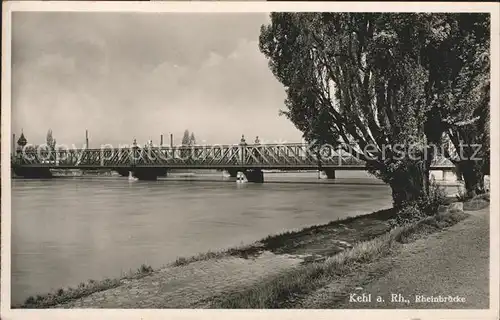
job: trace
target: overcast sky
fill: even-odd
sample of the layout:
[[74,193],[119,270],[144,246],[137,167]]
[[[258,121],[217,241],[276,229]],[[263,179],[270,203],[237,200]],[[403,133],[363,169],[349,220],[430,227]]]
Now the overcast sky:
[[164,133],[164,142],[168,141],[168,134],[173,133],[175,141],[179,141],[185,128],[194,132],[199,143],[237,143],[243,133],[252,142],[257,134],[262,140],[300,142],[301,134],[286,118],[278,115],[285,97],[284,89],[268,69],[267,61],[258,48],[259,27],[268,20],[268,14],[223,14],[113,13],[39,13],[17,12],[13,14],[12,55],[12,130],[18,137],[22,127],[29,143],[44,143],[47,129],[51,128],[58,143],[84,144],[85,129],[89,130],[91,148],[106,143],[131,143],[134,136],[141,144],[152,138],[158,144],[160,134]]

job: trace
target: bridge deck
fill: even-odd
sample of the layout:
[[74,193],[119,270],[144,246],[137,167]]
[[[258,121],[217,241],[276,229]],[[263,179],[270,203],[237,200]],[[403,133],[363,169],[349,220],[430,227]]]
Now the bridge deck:
[[[99,169],[128,168],[132,167],[143,168],[201,169],[230,169],[235,168],[248,169],[253,168],[291,170],[316,170],[320,168],[340,170],[364,170],[365,162],[350,154],[340,151],[331,149],[327,150],[323,149],[321,153],[311,150],[310,146],[303,144],[281,144],[279,145],[232,145],[210,146],[172,147],[155,147],[147,148],[131,147],[112,149],[81,149],[59,150],[54,151],[25,149],[17,152],[12,161],[13,166],[31,168],[89,169]],[[439,170],[444,170],[455,167],[450,161],[443,158],[436,158],[432,165],[432,169]]]

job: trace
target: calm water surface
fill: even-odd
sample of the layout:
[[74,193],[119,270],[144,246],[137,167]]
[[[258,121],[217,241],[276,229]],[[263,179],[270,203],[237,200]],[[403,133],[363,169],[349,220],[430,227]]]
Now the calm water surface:
[[153,182],[130,182],[125,178],[106,177],[98,178],[67,178],[47,180],[12,180],[12,303],[21,303],[29,296],[67,286],[75,286],[84,280],[118,276],[145,263],[157,268],[172,261],[178,257],[250,243],[269,235],[310,225],[329,222],[334,219],[366,213],[389,207],[391,203],[390,189],[364,173],[338,172],[334,182],[317,179],[317,173],[285,174],[265,174],[266,184],[238,184],[223,178],[221,173],[206,174],[187,178],[168,178]]

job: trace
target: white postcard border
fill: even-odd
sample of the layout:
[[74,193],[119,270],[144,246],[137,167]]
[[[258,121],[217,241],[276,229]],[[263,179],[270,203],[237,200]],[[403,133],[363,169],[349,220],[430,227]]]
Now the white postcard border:
[[499,19],[500,5],[493,3],[413,2],[197,2],[123,2],[119,1],[101,2],[79,1],[18,1],[16,2],[3,2],[2,19],[2,48],[1,143],[1,185],[2,189],[1,202],[2,221],[1,226],[1,307],[0,318],[5,319],[84,319],[92,317],[111,319],[162,319],[166,318],[185,319],[276,319],[282,320],[303,318],[316,319],[410,319],[498,319],[499,301],[499,204],[498,197],[499,193],[500,118],[499,90],[491,90],[491,196],[490,223],[490,310],[485,310],[301,310],[226,310],[126,309],[120,310],[110,309],[28,310],[10,309],[10,263],[11,189],[10,172],[11,132],[11,20],[13,11],[127,12],[189,12],[193,13],[224,12],[318,11],[362,12],[489,12],[491,16],[491,88],[500,88],[499,75],[500,67],[499,58]]

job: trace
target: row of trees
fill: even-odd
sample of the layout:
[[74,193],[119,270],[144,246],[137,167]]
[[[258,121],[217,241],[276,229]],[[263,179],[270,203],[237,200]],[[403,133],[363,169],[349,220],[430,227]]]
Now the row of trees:
[[[196,140],[193,132],[190,133],[188,130],[185,130],[182,140],[182,145],[185,146],[195,145],[196,144]],[[55,149],[56,144],[56,140],[53,136],[52,130],[50,129],[49,129],[46,136],[46,144],[48,149],[53,150]],[[22,147],[27,144],[27,141],[23,134],[23,132],[18,140],[18,144]]]
[[[259,42],[260,51],[268,58],[271,71],[285,87],[287,96],[285,103],[288,110],[282,111],[304,135],[307,140],[344,146],[349,145],[367,164],[369,171],[390,185],[395,207],[429,194],[431,162],[436,155],[433,146],[440,146],[445,136],[449,137],[456,150],[462,150],[462,158],[456,159],[445,153],[461,170],[469,196],[484,192],[483,178],[489,163],[489,116],[490,22],[488,14],[435,13],[272,13],[270,24],[262,26]],[[406,156],[402,159],[394,157],[395,145],[405,146]],[[476,160],[470,160],[477,147],[466,145],[477,144],[482,145]],[[382,158],[383,150],[389,151]]]
[[[57,144],[55,137],[54,139],[52,131],[53,130],[49,129],[46,136],[46,149],[49,150],[55,150],[56,142]],[[22,148],[26,146],[28,142],[22,131],[21,134],[18,140],[17,141],[18,146]]]
[[189,130],[186,129],[184,132],[183,137],[181,142],[182,146],[191,146],[196,144],[196,140],[193,132],[190,133]]

